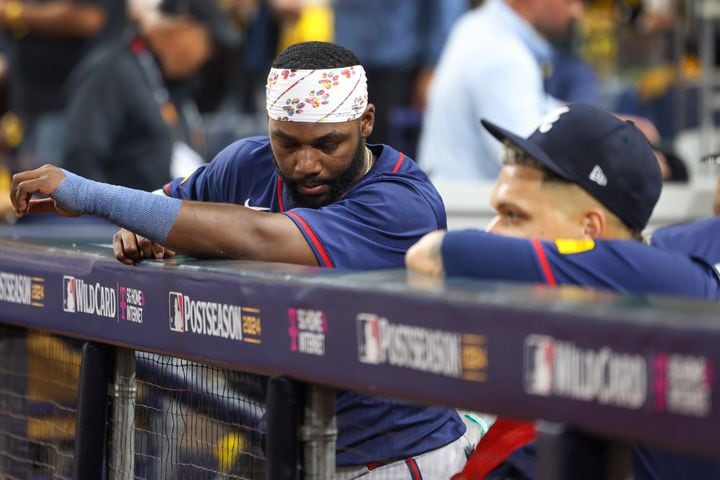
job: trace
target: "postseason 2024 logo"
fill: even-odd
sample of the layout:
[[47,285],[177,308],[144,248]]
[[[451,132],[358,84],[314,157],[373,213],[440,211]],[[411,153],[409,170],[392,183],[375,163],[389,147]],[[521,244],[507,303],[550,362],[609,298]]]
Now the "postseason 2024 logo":
[[169,296],[169,329],[175,332],[209,336],[255,344],[261,344],[262,325],[260,308],[240,306],[207,300],[199,300],[184,293],[170,291]]
[[[358,347],[358,360],[362,363],[376,365],[383,364],[452,377],[463,378],[479,381],[485,381],[483,372],[487,367],[487,355],[483,340],[476,344],[473,340],[481,336],[469,335],[467,343],[463,334],[418,326],[391,322],[386,318],[370,313],[359,313],[356,318]],[[476,362],[478,349],[482,350],[482,362]]]
[[45,294],[44,278],[40,277],[24,275],[16,273],[0,271],[0,302],[4,302],[21,305],[26,305],[36,307],[43,307]]

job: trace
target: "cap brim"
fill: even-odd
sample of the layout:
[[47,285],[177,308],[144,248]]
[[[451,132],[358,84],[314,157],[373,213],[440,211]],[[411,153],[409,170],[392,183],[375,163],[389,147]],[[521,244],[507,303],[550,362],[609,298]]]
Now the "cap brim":
[[481,123],[486,130],[495,138],[502,142],[507,141],[536,160],[542,165],[563,178],[567,178],[570,176],[556,165],[554,161],[550,158],[544,150],[536,144],[497,125],[485,119],[481,119]]

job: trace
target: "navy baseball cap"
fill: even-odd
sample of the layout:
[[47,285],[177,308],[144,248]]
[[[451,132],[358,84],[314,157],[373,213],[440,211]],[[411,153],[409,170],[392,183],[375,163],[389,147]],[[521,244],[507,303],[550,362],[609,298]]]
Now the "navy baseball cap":
[[581,187],[617,216],[634,231],[640,231],[646,226],[659,197],[662,186],[661,171],[650,143],[641,131],[631,121],[624,121],[602,110],[588,105],[574,104],[561,107],[551,112],[542,120],[540,125],[528,138],[524,138],[483,119],[481,124],[499,141],[508,141],[557,175]]

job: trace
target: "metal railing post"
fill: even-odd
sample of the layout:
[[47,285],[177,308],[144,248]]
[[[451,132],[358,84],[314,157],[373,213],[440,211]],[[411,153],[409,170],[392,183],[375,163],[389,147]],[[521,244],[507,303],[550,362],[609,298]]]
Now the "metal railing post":
[[115,350],[112,346],[88,342],[83,345],[82,360],[79,383],[76,432],[75,441],[75,460],[73,474],[73,480],[95,480],[104,476],[105,466],[107,419],[109,399],[108,395]]
[[323,480],[335,478],[335,458],[337,431],[335,412],[336,394],[335,389],[318,385],[307,385],[305,393],[306,398],[304,424],[301,429],[301,438],[304,443],[304,479],[309,480]]
[[110,388],[109,394],[112,399],[112,413],[110,463],[110,469],[109,476],[111,480],[132,480],[134,476],[135,405],[136,397],[135,366],[135,351],[117,347],[114,381]]

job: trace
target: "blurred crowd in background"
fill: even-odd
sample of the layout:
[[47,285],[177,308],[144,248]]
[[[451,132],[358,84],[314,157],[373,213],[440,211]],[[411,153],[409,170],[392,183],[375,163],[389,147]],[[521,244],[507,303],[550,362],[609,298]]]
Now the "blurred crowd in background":
[[[52,163],[94,179],[151,191],[173,177],[185,175],[239,137],[265,133],[264,84],[269,67],[277,52],[295,42],[311,40],[334,41],[356,52],[368,73],[370,101],[377,106],[376,126],[369,142],[390,144],[414,158],[423,157],[418,147],[431,91],[431,83],[446,41],[460,18],[483,6],[484,1],[460,0],[0,0],[0,191],[7,191],[12,172]],[[560,101],[592,103],[636,119],[658,151],[666,180],[687,181],[689,175],[684,162],[698,160],[679,158],[672,146],[678,132],[698,125],[697,91],[692,89],[702,74],[693,4],[690,0],[587,0],[571,27],[552,37],[552,55],[541,65],[545,90]],[[1,212],[8,196],[0,193]]]

